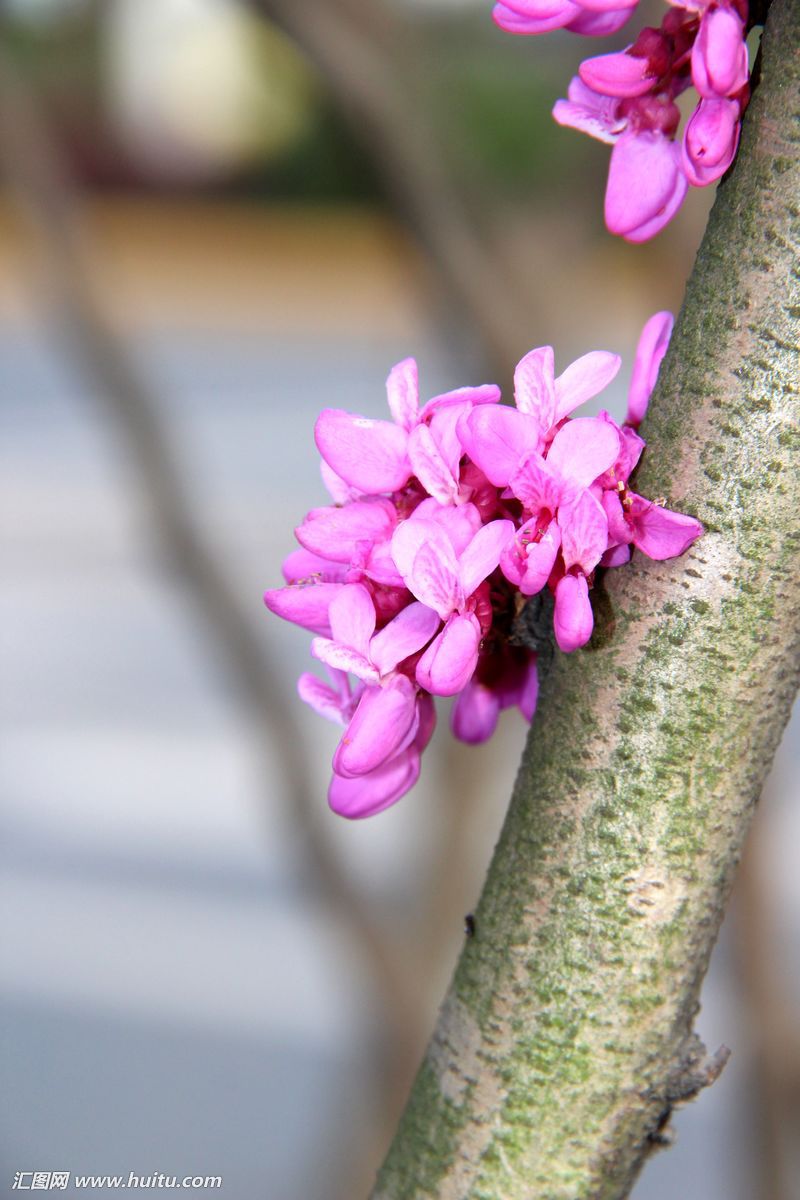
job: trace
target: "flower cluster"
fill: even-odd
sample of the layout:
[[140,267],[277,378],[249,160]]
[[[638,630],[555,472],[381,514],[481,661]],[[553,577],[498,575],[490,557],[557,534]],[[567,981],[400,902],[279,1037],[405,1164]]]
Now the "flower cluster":
[[[557,121],[613,145],[605,201],[605,218],[609,230],[632,242],[644,242],[659,232],[676,214],[690,186],[701,187],[717,181],[730,166],[738,146],[741,118],[749,97],[749,72],[746,39],[748,16],[747,0],[685,0],[669,9],[659,29],[646,27],[625,51],[593,57],[582,62],[565,99],[557,102],[552,113]],[[608,33],[620,27],[636,6],[619,7],[617,0],[579,0],[511,0],[495,6],[495,22],[513,33],[542,33],[562,26],[583,34]],[[677,136],[681,115],[675,99],[693,84],[700,98],[679,142]]]
[[329,801],[335,811],[350,818],[368,816],[391,805],[413,786],[435,723],[433,696],[455,697],[451,729],[460,740],[475,744],[491,736],[502,709],[515,705],[530,720],[537,698],[536,654],[510,638],[514,621],[527,598],[547,588],[554,597],[554,634],[560,650],[570,652],[587,643],[594,625],[589,592],[598,566],[615,567],[628,560],[633,546],[656,560],[680,554],[703,532],[699,523],[632,492],[628,481],[645,445],[637,431],[671,332],[671,314],[658,313],[646,324],[638,347],[626,423],[621,427],[608,415],[571,418],[572,411],[604,389],[620,369],[619,357],[599,350],[581,357],[556,378],[552,347],[534,348],[515,368],[515,408],[499,405],[500,391],[492,385],[465,388],[434,397],[420,408],[416,364],[409,358],[393,368],[386,384],[393,421],[370,419],[339,410],[325,409],[316,422],[315,437],[333,504],[312,510],[295,532],[300,546],[283,564],[287,586],[264,594],[270,611],[313,632],[312,655],[328,668],[330,683],[306,672],[298,682],[301,699],[345,729],[334,756]]

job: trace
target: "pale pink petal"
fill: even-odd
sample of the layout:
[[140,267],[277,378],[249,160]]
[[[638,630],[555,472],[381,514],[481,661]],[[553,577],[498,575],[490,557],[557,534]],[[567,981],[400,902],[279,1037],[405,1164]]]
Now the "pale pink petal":
[[589,491],[585,489],[571,506],[559,510],[558,521],[562,531],[561,549],[567,570],[576,565],[587,575],[594,569],[607,547],[608,535],[608,522],[602,506]]
[[436,411],[431,419],[429,428],[439,451],[454,479],[458,480],[460,463],[464,452],[457,431],[460,419],[472,409],[472,404],[462,403],[448,406]]
[[439,450],[429,427],[425,425],[418,425],[409,436],[408,453],[413,473],[429,494],[442,504],[454,503],[458,496],[458,482]]
[[372,661],[382,674],[386,674],[402,661],[419,650],[433,637],[440,625],[440,618],[434,610],[419,602],[413,602],[400,611],[382,630],[373,637],[370,647],[370,656]]
[[556,423],[580,405],[598,395],[617,376],[621,363],[620,356],[609,352],[595,351],[584,355],[570,364],[555,381],[555,417],[552,423]]
[[349,584],[340,589],[330,605],[329,615],[333,640],[359,652],[365,658],[369,656],[369,643],[375,629],[376,621],[375,609],[370,592],[363,584]]
[[530,544],[527,548],[525,566],[519,589],[522,594],[528,596],[536,594],[542,590],[550,576],[562,541],[561,530],[557,521],[553,519],[539,541]]
[[627,423],[636,426],[643,420],[651,394],[655,385],[660,365],[668,347],[674,323],[674,316],[669,311],[661,311],[650,317],[643,328],[637,346],[628,397]]
[[569,421],[559,429],[552,443],[546,460],[548,467],[579,487],[587,487],[616,461],[620,447],[619,436],[612,426],[598,418],[577,418]]
[[387,587],[404,588],[403,580],[397,569],[391,554],[391,542],[386,541],[375,545],[371,548],[363,565],[364,574],[371,580]]
[[633,532],[631,527],[625,519],[624,511],[619,494],[615,489],[603,492],[602,501],[603,508],[607,518],[609,534],[609,544],[621,543],[626,544],[632,540]]
[[324,663],[329,667],[344,672],[352,673],[369,685],[377,685],[380,678],[379,673],[366,657],[355,650],[337,641],[322,637],[317,637],[312,640],[311,647],[311,655]]
[[392,368],[386,382],[388,404],[393,417],[398,426],[410,431],[417,422],[419,402],[418,373],[417,364],[413,358],[406,358]]
[[444,530],[452,545],[456,555],[460,555],[483,524],[478,508],[469,501],[456,507],[439,505],[438,501],[430,499],[422,502],[415,511],[412,519],[426,519],[434,521]]
[[557,123],[586,133],[597,140],[610,144],[614,144],[626,127],[629,119],[621,111],[621,103],[617,98],[603,96],[588,88],[577,75],[572,80],[569,86],[567,100],[559,99],[552,110],[552,114]]
[[500,400],[501,394],[500,389],[494,384],[461,387],[432,397],[423,407],[420,413],[420,419],[425,420],[435,413],[451,407],[467,405],[468,407],[489,403],[496,403]]
[[540,454],[530,454],[511,477],[509,485],[513,493],[527,511],[536,514],[543,511],[554,513],[560,504],[569,498],[570,488],[555,469]]
[[416,686],[404,676],[396,675],[383,687],[370,687],[366,689],[334,755],[333,766],[337,773],[345,776],[362,775],[375,769],[398,753],[414,735],[419,724],[416,703]]
[[291,585],[285,588],[268,590],[264,594],[264,602],[270,611],[282,618],[312,632],[326,636],[330,634],[329,607],[334,598],[345,585],[338,584],[313,583],[305,585]]
[[648,131],[639,132],[625,131],[615,145],[611,156],[605,200],[605,217],[608,230],[634,242],[641,242],[655,235],[673,216],[684,199],[688,185],[681,169],[679,147],[660,133]]
[[[580,0],[580,4],[583,9],[593,13],[601,14],[608,13],[615,13],[619,10],[620,6],[619,0]],[[623,6],[631,12],[636,6],[637,0],[632,0],[632,3]]]
[[417,666],[417,682],[433,695],[447,696],[453,695],[462,690],[475,670],[481,634],[479,623],[472,613],[461,616],[452,616],[443,629],[423,654]]
[[346,720],[346,705],[341,695],[329,685],[310,673],[303,673],[298,681],[297,689],[300,698],[312,708],[316,713],[337,724],[344,725]]
[[543,436],[555,422],[555,395],[554,354],[552,346],[544,346],[532,350],[521,359],[514,372],[515,403],[518,410],[535,418]]
[[390,501],[381,498],[354,502],[343,507],[327,507],[311,510],[302,524],[295,531],[295,535],[302,546],[313,553],[336,562],[351,563],[361,542],[371,543],[382,542],[391,537],[397,519],[394,507]]
[[564,575],[556,587],[554,617],[554,630],[557,643],[560,649],[565,652],[571,652],[585,644],[590,638],[593,627],[593,614],[588,594],[588,585],[584,576]]
[[328,796],[329,805],[334,812],[348,819],[361,819],[375,815],[391,806],[411,789],[417,781],[420,771],[420,754],[413,746],[370,773],[350,778],[345,778],[334,773],[329,787]]
[[332,469],[347,483],[365,493],[370,494],[395,491],[404,486],[412,473],[406,452],[407,432],[390,421],[374,420],[340,410],[326,409],[320,414],[315,426],[315,440],[320,453]]
[[496,520],[482,527],[475,535],[459,559],[459,570],[464,597],[469,597],[481,583],[497,568],[503,547],[514,537],[514,523],[509,520]]
[[498,695],[491,689],[473,679],[469,681],[456,700],[451,713],[451,729],[456,738],[468,744],[479,744],[487,740],[495,730],[500,712],[500,701]]
[[320,460],[320,470],[323,482],[334,503],[338,505],[342,505],[360,496],[358,489],[353,488],[336,474],[324,459]]
[[651,69],[649,59],[622,51],[597,56],[583,61],[579,66],[580,79],[591,89],[602,94],[622,98],[628,98],[643,95],[652,88],[655,77]]
[[651,559],[661,560],[681,555],[704,532],[702,524],[693,517],[671,511],[630,492],[631,505],[628,512],[633,528],[633,544]]
[[412,518],[400,524],[392,540],[392,555],[407,587],[417,599],[436,611],[444,619],[464,601],[456,556],[447,534],[436,522]]
[[459,422],[458,433],[467,454],[493,484],[499,487],[507,485],[521,459],[527,454],[537,449],[539,441],[539,430],[537,422],[526,414],[508,407],[487,405],[475,409]]

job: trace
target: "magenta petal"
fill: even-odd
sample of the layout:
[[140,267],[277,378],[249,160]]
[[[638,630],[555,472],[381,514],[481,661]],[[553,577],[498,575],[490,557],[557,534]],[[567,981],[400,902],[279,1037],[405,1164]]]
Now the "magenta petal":
[[478,622],[473,613],[450,618],[442,631],[423,654],[417,666],[417,682],[433,695],[449,696],[461,691],[476,669],[481,632]]
[[518,705],[522,714],[528,721],[532,720],[537,704],[539,688],[538,674],[535,654],[526,673],[525,680],[518,699]]
[[577,418],[569,421],[560,428],[553,440],[546,461],[549,468],[579,487],[586,487],[611,467],[618,457],[620,446],[619,436],[613,426],[599,418]]
[[539,424],[527,414],[508,407],[485,405],[475,409],[458,424],[459,436],[466,452],[472,460],[495,486],[501,487],[507,485],[519,462],[526,454],[536,450],[539,442]]
[[620,98],[629,98],[643,95],[651,89],[654,79],[648,58],[633,55],[624,51],[601,55],[583,61],[579,67],[580,78],[590,88],[599,93]]
[[501,397],[500,389],[494,384],[484,384],[463,387],[439,394],[431,398],[423,407],[420,413],[420,419],[424,420],[440,412],[454,407],[459,408],[470,408],[475,405],[490,403],[497,403]]
[[614,568],[625,564],[630,561],[631,555],[630,545],[621,544],[611,547],[606,551],[601,560],[601,566],[608,569]]
[[650,317],[643,328],[637,346],[628,397],[627,423],[637,427],[644,417],[651,394],[655,385],[660,364],[666,352],[672,332],[674,317],[669,311],[661,311]]
[[546,433],[555,422],[555,399],[554,354],[552,346],[544,346],[532,350],[521,359],[514,372],[515,401],[518,410],[535,418],[542,436]]
[[458,564],[452,545],[444,530],[435,521],[419,520],[412,518],[400,524],[392,540],[392,555],[406,585],[415,597],[434,610],[444,619],[456,608],[462,604],[464,599],[459,577]]
[[271,612],[309,631],[326,636],[330,634],[329,609],[331,603],[345,585],[339,584],[314,583],[306,585],[291,585],[284,588],[268,590],[264,594],[264,602]]
[[579,16],[565,27],[572,32],[585,36],[604,37],[616,32],[629,20],[636,6],[635,2],[633,5],[599,12],[591,12],[585,9]]
[[342,695],[329,685],[310,673],[301,674],[297,687],[299,696],[306,703],[318,714],[333,722],[341,725],[345,723],[345,715],[346,703]]
[[557,644],[563,652],[571,652],[585,644],[590,638],[593,627],[593,614],[588,594],[588,584],[584,576],[565,575],[557,585],[555,595],[554,628]]
[[416,730],[418,719],[416,704],[416,689],[413,683],[404,676],[398,674],[383,687],[367,687],[334,755],[333,766],[337,773],[345,776],[362,775],[382,765],[402,749]]
[[406,358],[392,368],[386,382],[388,404],[393,417],[397,425],[409,431],[415,426],[418,416],[419,398],[417,362],[412,358]]
[[525,567],[520,586],[521,594],[528,596],[536,594],[544,588],[552,571],[562,539],[561,530],[557,521],[553,519],[538,542],[530,544],[527,549]]
[[748,80],[748,61],[747,48],[744,39],[744,25],[739,15],[730,9],[719,7],[705,13],[702,18],[699,32],[693,46],[691,59],[692,77],[695,86],[701,97],[727,96],[739,91]]
[[375,815],[391,806],[411,789],[417,781],[420,771],[420,753],[412,746],[372,772],[351,778],[345,778],[334,773],[329,787],[328,796],[329,805],[334,812],[348,819],[361,819]]
[[685,197],[687,184],[679,163],[679,147],[659,133],[647,131],[641,132],[625,131],[612,150],[605,200],[605,216],[608,230],[637,243],[652,237],[671,219]]
[[649,557],[656,560],[662,560],[680,555],[704,532],[702,524],[693,517],[671,511],[630,492],[631,505],[628,514],[633,526],[633,544]]
[[408,447],[409,460],[414,474],[429,494],[442,504],[452,504],[458,497],[458,482],[439,450],[429,427],[425,425],[418,425],[412,432],[409,438]]
[[530,454],[510,479],[510,488],[514,495],[522,504],[526,511],[536,514],[544,510],[554,512],[565,497],[565,482],[557,471],[540,454]]
[[570,364],[555,382],[555,423],[572,412],[580,405],[599,394],[616,376],[620,368],[621,360],[619,355],[603,351],[595,351],[584,355]]
[[607,548],[608,536],[608,522],[602,506],[588,490],[584,490],[573,504],[559,510],[558,521],[562,531],[561,547],[565,566],[568,570],[577,565],[587,575],[594,569]]
[[334,640],[357,651],[364,657],[368,657],[370,639],[374,633],[376,622],[375,608],[370,592],[363,584],[352,584],[341,587],[331,604],[329,612],[332,635]]
[[304,583],[335,583],[344,582],[346,568],[340,563],[335,563],[312,553],[301,547],[289,553],[282,565],[282,573],[287,584]]
[[411,471],[406,453],[407,433],[392,422],[370,419],[340,410],[326,409],[320,414],[315,426],[315,440],[320,453],[336,474],[349,484],[367,494],[391,492],[403,487],[410,477]]
[[501,706],[498,695],[491,689],[472,679],[457,697],[451,715],[451,728],[453,733],[459,740],[468,744],[479,744],[487,740],[495,730],[498,720]]
[[740,131],[740,107],[737,101],[718,98],[701,100],[686,127],[682,144],[682,166],[689,182],[694,186],[707,186],[721,177],[729,167],[737,150]]
[[350,563],[356,556],[358,544],[362,542],[373,543],[385,541],[392,535],[397,520],[394,506],[389,501],[382,498],[353,502],[343,507],[327,507],[310,510],[303,523],[295,529],[295,535],[302,546],[313,553],[337,562]]
[[373,637],[370,648],[370,658],[382,674],[386,674],[402,661],[422,648],[433,636],[439,627],[440,619],[436,612],[420,602],[413,602],[400,611],[382,630]]
[[602,503],[608,524],[609,542],[612,545],[616,543],[626,544],[631,541],[633,534],[632,528],[625,519],[624,512],[618,492],[614,490],[608,490],[603,492]]
[[514,523],[509,520],[496,520],[482,527],[475,535],[459,559],[459,570],[464,597],[469,597],[481,583],[497,568],[503,548],[510,542],[514,535]]
[[[518,12],[507,4],[499,3],[495,4],[492,13],[493,20],[500,28],[508,32],[520,35],[536,35],[546,33],[564,27],[581,12],[580,7],[566,0],[553,3],[544,3],[540,5],[526,5],[527,13]],[[534,15],[535,8],[543,15]]]
[[434,521],[446,534],[457,556],[462,553],[482,525],[481,515],[476,506],[469,502],[454,507],[441,505],[432,498],[422,502],[414,512],[414,519],[423,518]]

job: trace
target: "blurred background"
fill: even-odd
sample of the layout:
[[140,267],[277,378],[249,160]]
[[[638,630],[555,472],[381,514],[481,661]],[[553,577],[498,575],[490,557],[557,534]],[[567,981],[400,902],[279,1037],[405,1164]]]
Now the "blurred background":
[[[620,415],[638,330],[653,310],[678,307],[712,197],[695,191],[670,228],[650,245],[632,248],[604,233],[601,202],[608,150],[549,119],[587,45],[568,35],[516,40],[494,29],[485,0],[6,0],[0,9],[0,474],[2,714],[2,1076],[0,1195],[10,1195],[15,1171],[220,1176],[231,1200],[355,1200],[368,1194],[454,964],[505,809],[526,730],[511,713],[490,745],[474,750],[451,743],[444,712],[417,789],[380,818],[351,826],[329,814],[324,798],[336,730],[302,709],[293,681],[308,665],[308,636],[268,615],[261,604],[306,509],[326,501],[311,436],[323,405],[382,416],[388,367],[414,353],[425,393],[492,379],[507,386],[514,361],[531,346],[553,342],[559,367],[593,347],[621,351],[627,365],[606,404]],[[779,752],[704,993],[698,1028],[711,1051],[724,1042],[734,1053],[720,1080],[676,1116],[677,1146],[652,1158],[634,1193],[636,1200],[785,1200],[800,1195],[800,917],[797,721]]]

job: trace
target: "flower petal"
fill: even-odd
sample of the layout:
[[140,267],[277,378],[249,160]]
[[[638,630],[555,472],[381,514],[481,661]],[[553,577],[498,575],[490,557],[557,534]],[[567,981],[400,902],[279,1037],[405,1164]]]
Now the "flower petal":
[[526,511],[537,514],[545,510],[554,513],[560,504],[570,497],[564,493],[569,493],[570,486],[548,462],[538,454],[531,454],[525,460],[511,478],[509,485],[515,497],[519,499]]
[[559,510],[558,520],[562,533],[561,549],[567,570],[576,565],[587,575],[594,569],[607,548],[608,536],[608,522],[603,508],[599,502],[588,490],[583,490],[573,504]]
[[437,446],[430,428],[426,425],[418,425],[409,436],[408,453],[413,472],[428,493],[443,505],[454,503],[458,496],[458,481],[452,473]]
[[312,632],[326,636],[330,634],[329,608],[332,601],[345,585],[340,584],[312,583],[305,585],[290,585],[284,588],[267,590],[264,594],[264,602],[270,611],[282,618]]
[[[622,98],[628,98],[640,96],[651,90],[656,77],[653,72],[648,58],[632,54],[627,51],[621,51],[596,56],[583,61],[579,66],[579,75],[583,82],[591,89],[604,95]],[[618,0],[613,0],[614,4],[618,4]]]
[[525,563],[519,590],[523,595],[528,596],[536,594],[544,588],[551,574],[562,540],[561,530],[557,521],[552,520],[539,541],[531,544],[527,547]]
[[394,507],[389,500],[375,498],[367,500],[353,502],[341,508],[330,506],[311,510],[303,522],[295,531],[295,535],[302,546],[313,553],[336,562],[351,563],[355,557],[359,542],[378,543],[390,538],[395,527],[397,519]]
[[614,427],[598,418],[576,418],[567,422],[557,433],[551,445],[546,461],[549,468],[579,487],[587,487],[616,461],[620,447],[619,437]]
[[479,623],[472,613],[464,615],[455,615],[450,618],[442,631],[425,651],[418,664],[416,677],[419,684],[433,695],[447,696],[456,694],[466,685],[477,665],[479,644],[481,636]]
[[458,433],[467,454],[493,484],[500,487],[507,485],[519,462],[526,454],[536,450],[539,443],[539,430],[537,422],[527,414],[505,406],[484,405],[472,410],[466,417],[459,422]]
[[655,235],[673,216],[684,199],[688,185],[680,166],[678,146],[658,132],[635,132],[628,130],[618,140],[612,151],[605,200],[605,217],[608,230],[634,242],[641,242]]
[[439,627],[440,619],[435,611],[420,602],[413,602],[403,609],[378,633],[373,637],[370,648],[370,658],[382,675],[393,669],[399,663],[422,648],[433,636]]
[[418,371],[417,364],[414,358],[409,357],[396,364],[391,370],[386,382],[388,405],[396,424],[409,432],[417,422],[419,402]]
[[331,603],[329,614],[333,640],[355,650],[365,658],[369,657],[369,643],[375,629],[376,621],[375,607],[368,589],[362,584],[349,584],[341,588]]
[[454,735],[461,741],[468,744],[479,744],[487,740],[495,730],[500,712],[500,701],[498,695],[491,689],[473,679],[469,681],[456,700],[451,713],[451,728]]
[[555,422],[555,393],[554,352],[552,346],[544,346],[532,350],[521,359],[514,371],[515,404],[518,410],[535,418],[542,436],[546,433]]
[[367,687],[334,755],[333,768],[339,774],[347,776],[362,775],[374,770],[389,760],[403,748],[416,731],[418,720],[416,701],[417,688],[405,676],[397,675],[383,687]]
[[406,585],[415,597],[434,610],[444,619],[464,602],[459,576],[458,564],[452,544],[441,526],[433,521],[419,520],[412,517],[399,525],[392,539],[392,555]]
[[497,568],[502,550],[514,536],[514,526],[511,520],[496,520],[482,527],[475,535],[459,559],[459,570],[464,597],[469,597],[481,583]]
[[655,385],[660,365],[668,347],[674,323],[674,316],[666,310],[652,315],[643,327],[637,346],[628,397],[627,423],[636,427],[643,420],[651,394]]
[[322,456],[335,473],[347,483],[365,493],[372,494],[395,491],[404,486],[410,477],[411,471],[406,452],[407,432],[390,421],[375,420],[340,410],[326,409],[320,414],[315,426],[315,441]]
[[346,703],[342,695],[322,680],[310,673],[306,672],[301,675],[297,687],[299,696],[306,703],[318,714],[333,722],[341,725],[345,724]]
[[598,395],[616,377],[622,361],[619,355],[603,351],[595,351],[586,354],[571,363],[555,381],[555,415],[553,423],[573,412],[575,408]]
[[558,647],[565,652],[571,652],[585,644],[590,638],[593,627],[593,614],[588,594],[588,586],[586,577],[567,574],[560,580],[555,593],[554,630]]
[[311,647],[311,652],[314,657],[323,662],[329,667],[339,671],[352,673],[368,685],[378,685],[380,676],[378,672],[365,656],[348,646],[334,640],[322,637],[317,637],[312,640]]
[[702,524],[695,518],[669,510],[633,493],[629,493],[631,504],[628,515],[633,527],[632,541],[637,548],[652,559],[661,560],[681,555],[704,532]]
[[346,778],[333,773],[328,793],[329,805],[334,812],[348,819],[362,819],[376,814],[390,807],[414,786],[420,774],[420,754],[416,748],[412,747],[371,772],[356,777]]

